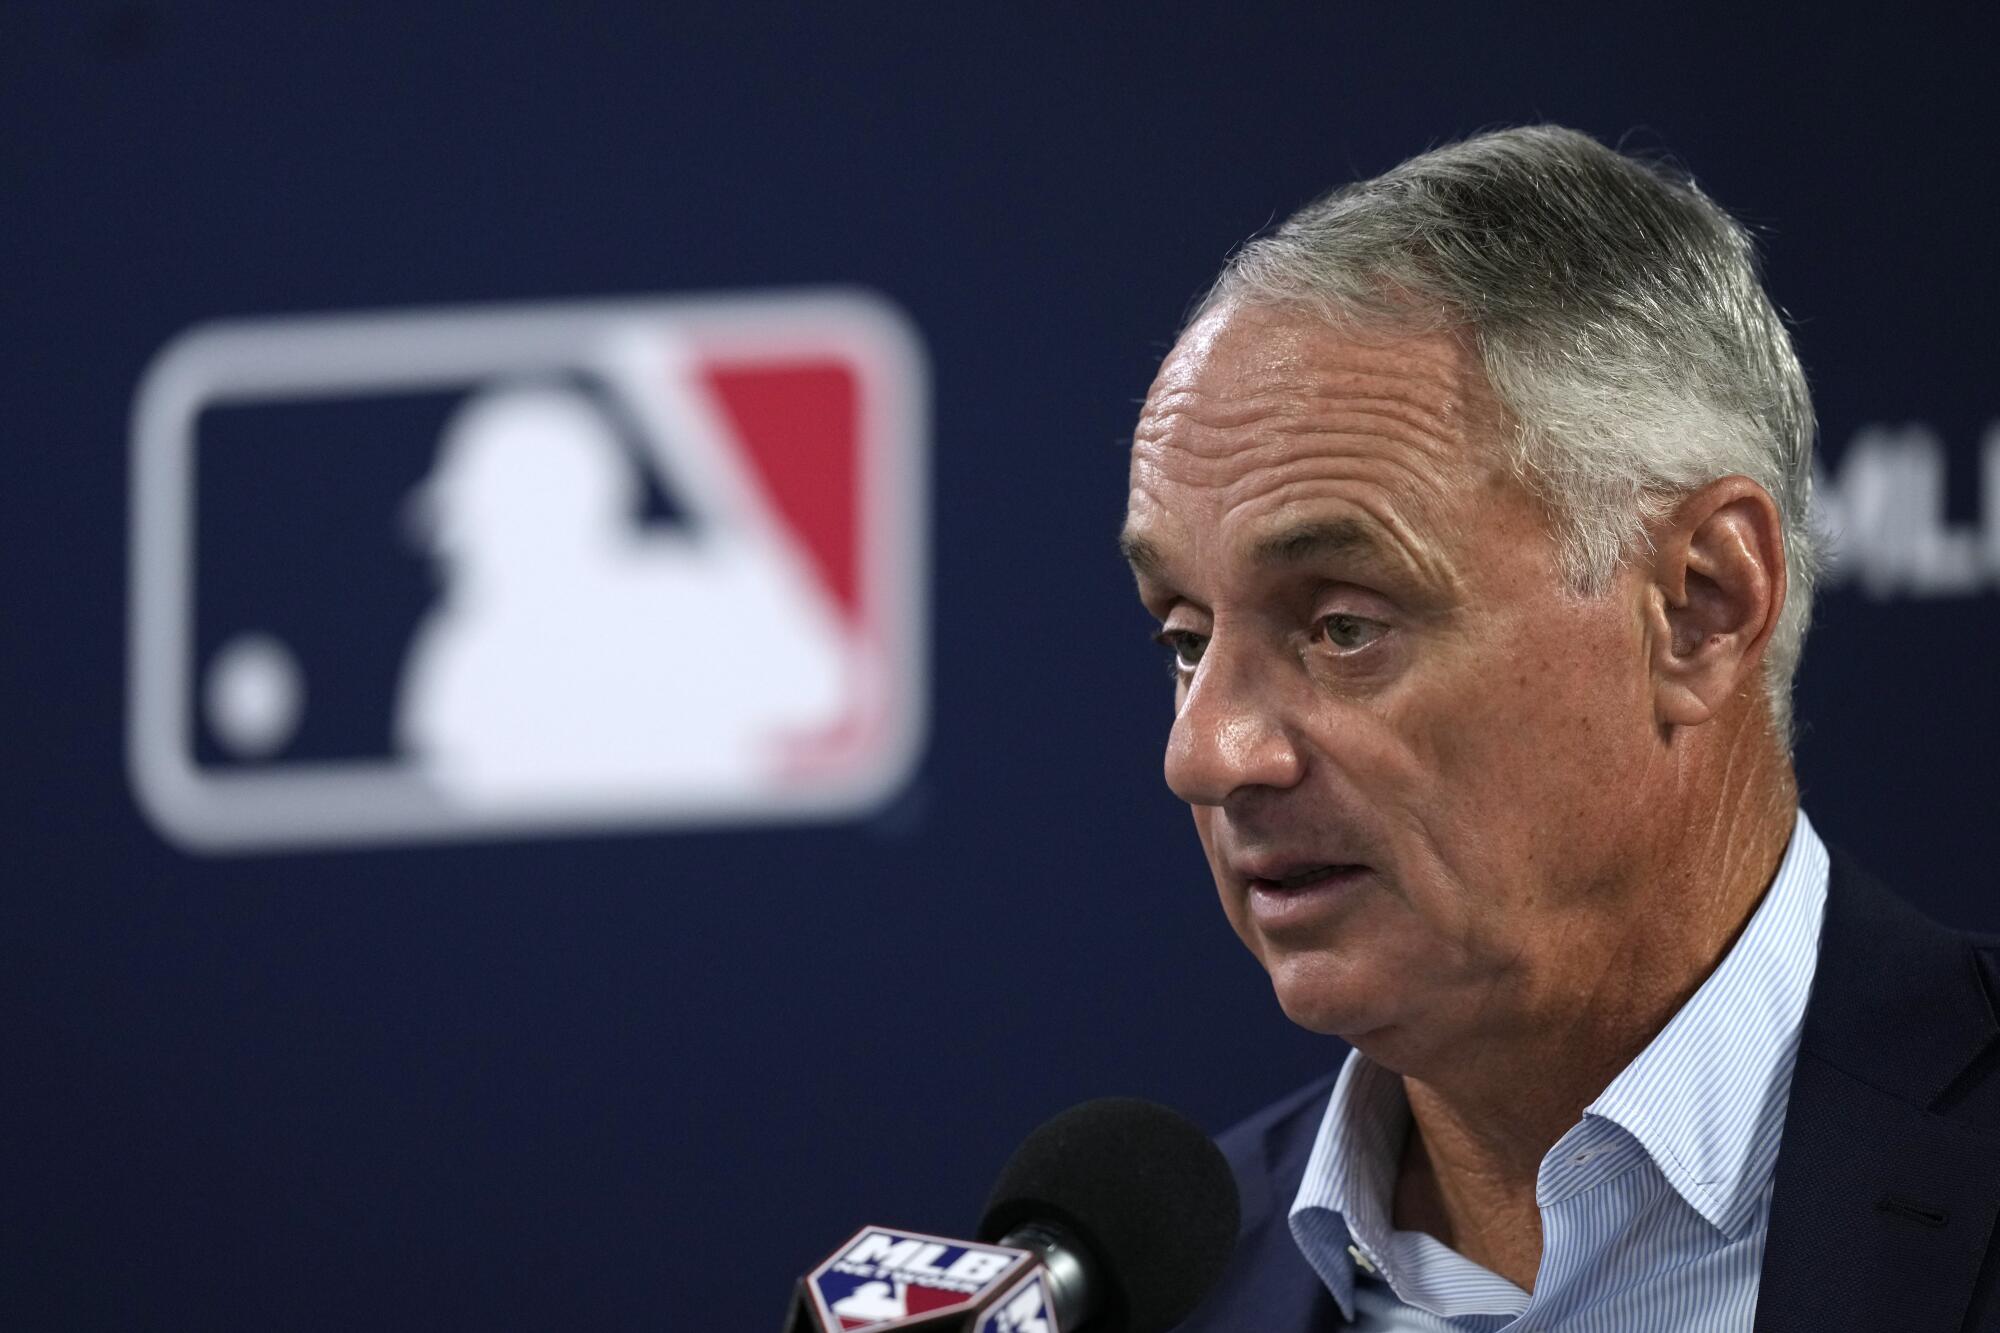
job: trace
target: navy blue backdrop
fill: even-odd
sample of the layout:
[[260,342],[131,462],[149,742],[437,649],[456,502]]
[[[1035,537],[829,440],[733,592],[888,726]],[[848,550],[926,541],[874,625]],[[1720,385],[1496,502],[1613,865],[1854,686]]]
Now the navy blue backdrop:
[[[0,4],[0,308],[4,313],[5,878],[0,894],[0,1328],[775,1328],[793,1275],[864,1220],[963,1231],[1011,1145],[1046,1114],[1098,1093],[1154,1096],[1217,1129],[1331,1064],[1337,1049],[1289,1029],[1221,918],[1186,815],[1159,778],[1170,689],[1114,548],[1131,416],[1187,304],[1235,242],[1329,186],[1480,126],[1545,118],[1680,155],[1714,195],[1766,232],[1769,278],[1815,382],[1832,493],[1862,532],[1809,640],[1799,695],[1805,802],[1822,828],[1947,922],[2000,928],[1991,882],[2000,485],[1984,479],[1997,390],[1993,30],[1898,14],[1855,28],[1820,6],[1735,6],[1711,23],[1680,5],[1533,9],[1325,4],[1019,12],[597,3],[541,6]],[[181,851],[143,818],[125,774],[128,423],[140,374],[172,334],[213,318],[835,285],[868,287],[907,311],[929,356],[931,706],[916,777],[864,821],[213,856]],[[380,490],[409,483],[355,464],[304,487],[299,545]],[[423,590],[390,563],[355,585],[405,631]],[[239,511],[288,492],[244,480]]]

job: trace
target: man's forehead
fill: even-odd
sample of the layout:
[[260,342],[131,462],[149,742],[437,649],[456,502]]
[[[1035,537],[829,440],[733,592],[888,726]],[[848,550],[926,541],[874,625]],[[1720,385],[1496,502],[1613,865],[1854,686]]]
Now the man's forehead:
[[1391,332],[1341,328],[1310,309],[1228,302],[1205,313],[1181,335],[1162,363],[1146,400],[1149,414],[1159,400],[1190,393],[1211,398],[1332,387],[1360,378],[1397,380],[1402,392],[1440,408],[1468,412],[1490,409],[1493,401],[1477,356],[1464,340],[1448,332],[1400,335]]
[[1495,444],[1502,418],[1475,354],[1452,335],[1400,336],[1345,333],[1310,312],[1225,305],[1192,325],[1163,364],[1134,434],[1130,503],[1122,546],[1139,575],[1168,583],[1169,557],[1205,562],[1226,556],[1271,569],[1323,558],[1405,569],[1431,582],[1450,581],[1453,562],[1436,542],[1467,490],[1491,480],[1502,462]]

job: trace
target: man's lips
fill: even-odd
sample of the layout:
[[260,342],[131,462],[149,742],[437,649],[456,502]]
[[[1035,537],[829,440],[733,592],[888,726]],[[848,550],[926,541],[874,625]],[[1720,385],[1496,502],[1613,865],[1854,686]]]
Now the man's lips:
[[1248,882],[1251,887],[1267,891],[1287,891],[1308,888],[1324,879],[1363,868],[1357,865],[1337,863],[1308,865],[1301,869],[1266,875],[1248,876]]
[[1245,887],[1249,914],[1260,928],[1268,930],[1307,924],[1343,903],[1370,870],[1359,863],[1288,861],[1253,861],[1242,866],[1241,880]]
[[1366,868],[1359,863],[1350,862],[1336,856],[1332,857],[1305,852],[1300,854],[1278,853],[1240,854],[1230,858],[1230,868],[1247,886],[1280,891],[1306,887],[1330,875]]

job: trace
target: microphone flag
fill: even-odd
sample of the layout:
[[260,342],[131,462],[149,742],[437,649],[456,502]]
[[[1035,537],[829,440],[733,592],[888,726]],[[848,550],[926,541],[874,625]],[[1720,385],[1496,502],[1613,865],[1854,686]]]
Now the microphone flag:
[[1060,1333],[1047,1273],[1033,1253],[1024,1250],[869,1225],[858,1232],[801,1279],[784,1333],[890,1333],[902,1330],[925,1333]]

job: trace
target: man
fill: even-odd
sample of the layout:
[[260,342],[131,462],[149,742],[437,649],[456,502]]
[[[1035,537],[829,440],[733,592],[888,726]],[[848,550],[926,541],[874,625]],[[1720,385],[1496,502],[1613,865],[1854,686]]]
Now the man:
[[1741,229],[1691,184],[1558,127],[1499,132],[1431,153],[1312,205],[1234,257],[1159,371],[1135,431],[1124,547],[1178,680],[1165,776],[1189,804],[1230,924],[1266,969],[1288,1017],[1353,1045],[1341,1069],[1223,1137],[1244,1194],[1245,1227],[1232,1266],[1187,1333],[1282,1333],[1307,1329],[1642,1330],[2000,1329],[2000,1025],[2000,952],[1930,924],[1826,849],[1797,803],[1789,705],[1817,564],[1809,512],[1812,413],[1802,374]]

